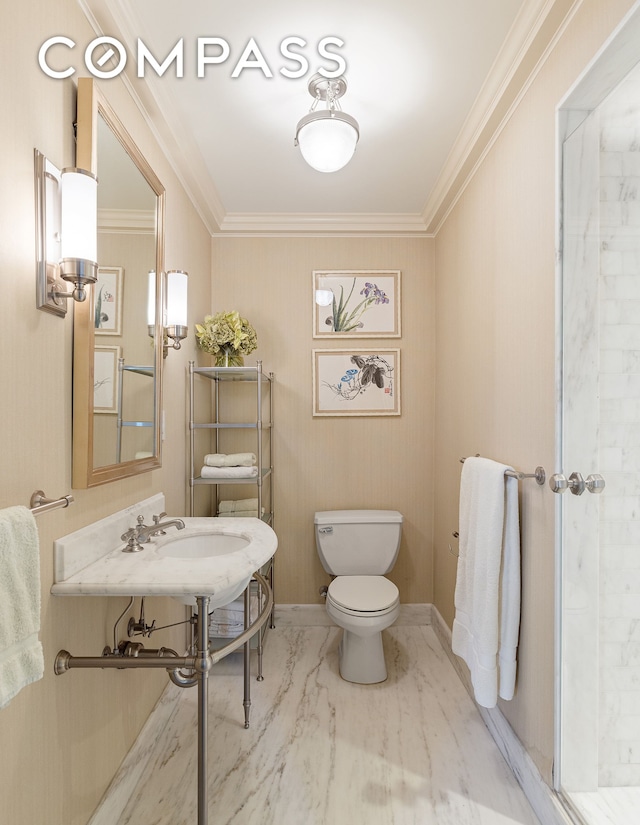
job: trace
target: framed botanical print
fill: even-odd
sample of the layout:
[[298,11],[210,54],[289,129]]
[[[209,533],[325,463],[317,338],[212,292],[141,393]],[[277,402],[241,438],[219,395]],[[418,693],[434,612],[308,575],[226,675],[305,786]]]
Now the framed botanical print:
[[356,271],[313,271],[313,338],[357,337],[362,338],[401,337],[400,290],[400,270],[360,270]]
[[360,349],[355,347],[350,349],[313,350],[313,416],[375,416],[400,415],[400,349]]
[[94,413],[117,413],[118,369],[118,364],[121,348],[117,346],[96,346],[94,352]]
[[98,278],[93,288],[94,302],[95,335],[122,335],[123,267],[98,267]]

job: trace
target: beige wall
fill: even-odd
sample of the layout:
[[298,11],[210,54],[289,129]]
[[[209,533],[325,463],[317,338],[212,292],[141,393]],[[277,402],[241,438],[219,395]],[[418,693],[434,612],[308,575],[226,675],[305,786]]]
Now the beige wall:
[[[399,560],[390,576],[398,585],[403,603],[432,601],[433,455],[434,321],[433,241],[429,239],[353,238],[258,238],[244,239],[214,238],[213,243],[212,311],[236,309],[251,321],[258,332],[258,350],[245,359],[249,365],[262,358],[265,369],[275,372],[275,403],[274,464],[275,522],[278,538],[276,598],[279,603],[317,603],[319,587],[330,582],[317,557],[312,516],[316,510],[347,508],[397,508],[405,517]],[[401,417],[312,417],[312,350],[349,345],[352,339],[312,339],[312,270],[367,269],[399,269],[402,273],[402,338],[367,341],[367,345],[401,348]]]
[[[555,404],[554,371],[555,215],[556,155],[555,138],[555,107],[631,5],[628,0],[606,2],[584,0],[535,79],[436,236],[437,354],[435,471],[438,479],[435,500],[434,568],[435,604],[448,624],[452,624],[456,561],[449,549],[456,526],[461,456],[479,453],[528,472],[543,464],[549,474],[554,472]],[[554,618],[554,498],[548,487],[539,488],[532,479],[521,482],[523,596],[517,694],[513,701],[500,706],[546,779],[550,782],[553,754]]]
[[[24,690],[0,713],[0,790],[2,820],[19,825],[84,825],[167,682],[165,673],[76,671],[57,678],[53,673],[53,656],[63,646],[76,655],[98,655],[106,643],[111,645],[113,623],[126,604],[126,599],[67,599],[48,595],[53,578],[52,540],[154,493],[164,490],[170,512],[185,513],[184,375],[193,344],[189,341],[180,353],[172,352],[167,361],[165,403],[167,437],[163,470],[88,491],[73,491],[76,501],[71,508],[41,515],[37,521],[41,546],[42,640],[45,657],[45,677]],[[93,36],[75,0],[36,3],[12,5],[3,16],[3,78],[0,88],[0,108],[5,126],[0,132],[0,228],[1,275],[0,326],[3,332],[0,372],[2,427],[0,434],[0,507],[28,504],[32,492],[41,488],[52,497],[71,492],[72,313],[64,320],[36,309],[33,150],[38,147],[57,167],[73,165],[74,86],[71,80],[49,80],[37,67],[37,48],[49,35],[63,33],[85,45]],[[167,191],[167,266],[191,272],[191,315],[209,303],[210,239],[119,79],[102,85],[103,91],[156,170]],[[183,609],[166,600],[150,600],[146,612],[148,621],[181,618]],[[146,646],[183,646],[181,631],[155,634]]]
[[[167,267],[190,271],[190,325],[208,312],[235,307],[255,324],[259,337],[257,356],[276,374],[276,430],[274,435],[276,524],[280,542],[276,599],[282,603],[318,603],[318,587],[328,582],[315,552],[311,517],[316,509],[365,506],[398,508],[406,517],[401,555],[392,575],[405,602],[434,602],[449,624],[452,620],[455,559],[448,550],[456,526],[460,456],[479,452],[528,471],[542,463],[550,473],[554,463],[554,107],[631,4],[630,0],[586,0],[434,240],[378,238],[216,239],[212,242],[119,80],[102,85],[105,93],[167,187]],[[46,678],[24,690],[0,715],[0,793],[4,817],[16,824],[84,825],[167,680],[163,674],[90,671],[53,676],[53,656],[63,646],[75,654],[95,655],[108,642],[124,600],[51,599],[52,540],[155,492],[165,491],[169,512],[185,513],[185,367],[190,357],[207,364],[189,338],[180,352],[170,352],[165,369],[166,443],[162,470],[88,491],[75,491],[75,506],[39,517]],[[73,162],[74,84],[45,78],[36,66],[36,49],[45,38],[60,31],[85,44],[93,36],[74,0],[38,3],[38,12],[17,4],[3,20],[3,57],[13,68],[0,87],[0,105],[8,127],[0,131],[1,166],[0,249],[3,266],[0,320],[3,331],[0,507],[26,503],[36,488],[57,496],[71,490],[71,429],[72,323],[34,309],[33,148],[37,147],[60,167]],[[401,269],[403,277],[402,417],[366,419],[311,417],[311,349],[327,345],[311,335],[311,273],[312,269]],[[518,695],[502,708],[547,779],[551,772],[553,719],[553,496],[530,481],[523,483],[523,610]],[[173,618],[179,612],[171,603],[156,601],[146,614]],[[170,634],[151,642],[180,645]]]

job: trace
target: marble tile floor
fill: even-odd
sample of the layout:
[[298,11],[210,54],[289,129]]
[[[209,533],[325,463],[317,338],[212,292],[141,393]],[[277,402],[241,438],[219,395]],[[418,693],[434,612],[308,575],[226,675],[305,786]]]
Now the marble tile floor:
[[[209,825],[464,825],[538,825],[538,821],[429,625],[407,626],[398,623],[383,633],[389,677],[379,685],[355,685],[341,680],[338,670],[339,629],[332,626],[298,626],[277,620],[265,639],[264,682],[252,681],[251,727],[244,729],[241,656],[234,654],[215,667],[209,686]],[[180,689],[170,684],[89,825],[195,825],[197,817],[196,689]]]
[[570,794],[571,801],[585,822],[600,825],[637,825],[640,820],[640,787],[602,787],[596,792],[585,792]]

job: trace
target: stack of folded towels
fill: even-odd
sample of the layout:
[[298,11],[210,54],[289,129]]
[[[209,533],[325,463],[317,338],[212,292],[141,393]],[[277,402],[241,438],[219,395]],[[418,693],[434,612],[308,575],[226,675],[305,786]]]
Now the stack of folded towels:
[[[209,634],[210,638],[216,637],[227,638],[232,638],[238,636],[244,629],[244,595],[224,607],[214,609],[210,615],[209,628]],[[250,620],[254,621],[258,613],[258,598],[257,594],[252,594],[250,602]]]
[[[218,516],[223,517],[258,517],[258,498],[249,498],[251,499],[231,500],[224,500],[219,502],[218,507]],[[264,515],[264,508],[261,508],[261,515]]]
[[258,471],[255,454],[251,453],[219,454],[206,454],[201,472],[201,478],[252,478],[257,476]]

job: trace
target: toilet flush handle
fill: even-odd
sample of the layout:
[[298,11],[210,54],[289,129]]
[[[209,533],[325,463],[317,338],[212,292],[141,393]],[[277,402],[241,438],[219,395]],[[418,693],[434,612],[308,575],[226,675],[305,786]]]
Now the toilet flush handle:
[[322,534],[332,534],[333,532],[333,526],[329,525],[330,526],[322,526],[318,528],[318,532]]

